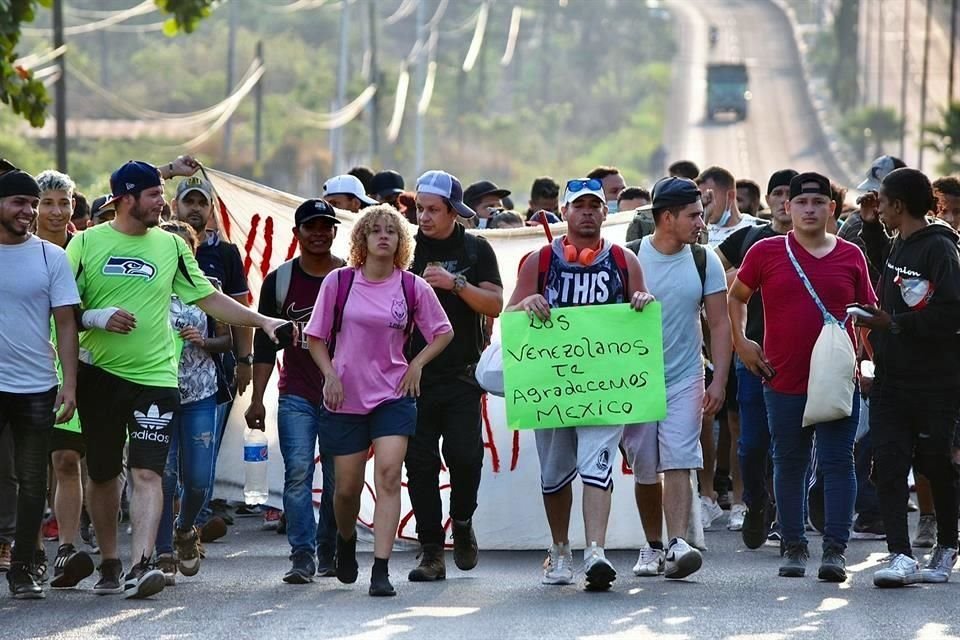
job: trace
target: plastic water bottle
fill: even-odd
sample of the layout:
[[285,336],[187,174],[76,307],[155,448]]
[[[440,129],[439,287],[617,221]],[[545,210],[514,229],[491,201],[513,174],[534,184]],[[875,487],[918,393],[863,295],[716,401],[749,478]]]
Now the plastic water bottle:
[[244,469],[245,473],[244,494],[245,503],[249,505],[257,505],[265,503],[269,496],[269,491],[267,479],[268,451],[268,443],[265,431],[249,429],[245,430],[244,443]]

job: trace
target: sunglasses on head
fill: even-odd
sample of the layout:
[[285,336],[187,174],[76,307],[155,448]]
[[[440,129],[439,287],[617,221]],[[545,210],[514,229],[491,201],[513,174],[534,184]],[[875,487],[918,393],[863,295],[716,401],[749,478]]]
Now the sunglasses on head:
[[596,179],[575,179],[567,181],[566,185],[567,192],[575,193],[584,190],[584,189],[598,191],[602,189],[602,184],[600,180]]

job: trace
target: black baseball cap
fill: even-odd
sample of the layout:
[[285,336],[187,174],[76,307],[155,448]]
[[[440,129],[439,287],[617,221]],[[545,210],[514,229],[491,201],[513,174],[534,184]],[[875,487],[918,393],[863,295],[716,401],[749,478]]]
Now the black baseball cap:
[[775,189],[782,186],[786,186],[789,187],[792,179],[798,175],[798,172],[792,169],[783,169],[773,173],[769,179],[766,193],[769,194]]
[[398,194],[403,192],[405,188],[405,183],[403,178],[398,172],[391,170],[384,170],[374,175],[371,182],[370,193],[381,198]]
[[131,160],[119,168],[111,175],[110,182],[112,197],[111,201],[115,201],[125,195],[132,194],[137,194],[146,189],[162,185],[162,179],[158,168],[146,162]]
[[652,190],[651,202],[638,209],[642,211],[689,205],[700,200],[701,194],[695,182],[687,178],[672,176],[662,178],[656,182]]
[[[790,200],[804,193],[815,193],[831,198],[832,196],[831,188],[829,179],[821,174],[814,172],[804,172],[793,177],[790,182]],[[808,185],[815,182],[816,186],[810,186],[804,187],[805,183]]]
[[480,181],[470,185],[464,192],[464,201],[466,205],[472,208],[484,197],[490,195],[494,195],[499,198],[507,197],[512,193],[508,190],[499,188],[496,184],[490,181]]
[[336,216],[336,210],[328,203],[322,199],[308,199],[299,205],[295,212],[294,218],[296,227],[298,227],[313,219],[320,218],[324,219],[333,224],[339,224],[340,220]]

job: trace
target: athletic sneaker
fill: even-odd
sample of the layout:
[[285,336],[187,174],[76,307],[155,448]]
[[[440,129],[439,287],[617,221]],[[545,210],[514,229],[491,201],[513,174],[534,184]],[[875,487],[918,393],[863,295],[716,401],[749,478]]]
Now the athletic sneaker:
[[126,574],[123,589],[125,599],[140,599],[149,597],[162,592],[166,584],[166,580],[162,571],[152,566],[147,558],[143,558]]
[[4,542],[0,542],[0,572],[6,572],[10,569],[12,561],[12,547],[10,543]]
[[50,542],[59,540],[59,528],[57,520],[54,516],[50,516],[47,520],[43,522],[41,529],[43,540]]
[[99,595],[123,593],[122,573],[122,562],[118,559],[105,559],[101,561],[99,569],[100,578],[93,588],[93,592]]
[[554,543],[548,551],[548,557],[543,571],[542,584],[549,585],[568,585],[573,584],[574,571],[573,570],[573,558],[569,543],[560,545]]
[[45,597],[42,587],[37,582],[28,564],[20,562],[12,562],[9,570],[7,576],[8,585],[11,596],[16,599],[41,599]]
[[276,530],[279,526],[283,512],[277,509],[268,508],[263,511],[263,523],[262,528],[265,530]]
[[319,553],[318,552],[317,559],[316,575],[319,577],[336,577],[336,571],[334,556],[325,556]]
[[665,570],[665,551],[662,549],[655,549],[646,544],[640,550],[638,559],[632,570],[634,575],[642,577],[654,577],[663,574]]
[[605,558],[604,549],[598,546],[596,542],[592,542],[584,551],[584,573],[586,577],[585,590],[590,591],[604,591],[609,589],[616,578],[616,571],[610,562]]
[[57,556],[54,563],[54,576],[50,583],[51,587],[55,589],[68,589],[76,587],[81,581],[93,573],[95,567],[93,561],[86,552],[79,551],[71,544],[64,544],[59,547]]
[[807,563],[809,556],[808,548],[806,543],[786,543],[783,554],[784,561],[779,568],[779,576],[784,577],[804,577]]
[[902,587],[908,585],[923,582],[923,576],[918,563],[915,559],[903,554],[898,554],[889,561],[888,566],[875,572],[873,580],[875,586],[882,588]]
[[852,539],[865,540],[882,540],[886,539],[885,526],[881,518],[877,517],[873,518],[862,518],[859,514],[853,525],[851,536]]
[[244,504],[239,506],[235,510],[235,515],[238,517],[257,517],[262,515],[263,511],[259,505],[248,505]]
[[89,553],[94,554],[98,554],[100,551],[96,538],[94,529],[85,511],[84,511],[81,518],[81,525],[79,530],[80,536],[83,541],[89,548]]
[[847,577],[845,569],[845,558],[842,552],[842,547],[835,545],[829,545],[823,551],[821,564],[818,571],[818,579],[830,582],[844,582]]
[[750,549],[756,549],[762,546],[767,538],[769,527],[767,521],[765,505],[759,502],[756,507],[750,507],[745,514],[741,531],[741,536],[745,546]]
[[335,557],[336,575],[339,581],[346,584],[351,584],[357,581],[358,575],[358,564],[356,556],[356,552],[357,536],[355,532],[351,540],[345,540],[338,532],[336,536],[336,553]]
[[200,538],[201,542],[208,543],[215,541],[223,537],[227,534],[227,522],[221,517],[214,514],[200,529]]
[[292,564],[291,568],[283,577],[283,582],[289,584],[307,584],[313,582],[313,577],[316,572],[316,566],[312,556],[309,552],[299,551],[291,555],[291,560]]
[[731,531],[741,531],[743,527],[747,510],[746,505],[738,503],[732,505],[730,511],[727,529]]
[[44,549],[35,549],[32,564],[32,568],[35,580],[40,584],[46,583],[48,579],[48,558]]
[[664,576],[669,579],[683,579],[699,570],[702,566],[702,556],[700,552],[691,546],[682,538],[673,538],[669,543],[665,553],[664,568]]
[[181,573],[186,576],[193,576],[198,573],[200,564],[199,537],[199,532],[196,526],[185,532],[175,529],[174,532],[174,545],[178,560],[178,568]]
[[936,516],[931,513],[926,515],[921,515],[919,519],[913,544],[914,547],[931,548],[935,546],[937,541],[937,529]]
[[954,548],[948,548],[937,546],[934,549],[926,565],[922,570],[922,581],[926,583],[944,583],[948,582],[953,569],[957,561],[958,555],[958,550]]
[[701,522],[703,530],[709,530],[712,524],[723,515],[723,511],[719,505],[713,500],[706,496],[700,496],[701,506]]
[[159,554],[156,559],[156,567],[163,573],[165,581],[165,586],[175,586],[176,582],[177,566],[177,561],[175,557],[172,553],[167,553],[163,554]]

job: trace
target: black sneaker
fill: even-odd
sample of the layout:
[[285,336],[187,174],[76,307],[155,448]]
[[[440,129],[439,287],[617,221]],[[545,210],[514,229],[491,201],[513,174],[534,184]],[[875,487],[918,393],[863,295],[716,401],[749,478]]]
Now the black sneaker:
[[765,506],[762,501],[754,506],[750,506],[745,514],[744,521],[741,531],[742,540],[747,548],[752,549],[756,549],[762,546],[767,539],[768,529]]
[[7,579],[10,593],[13,598],[18,599],[41,599],[45,597],[42,587],[36,580],[29,564],[14,561],[7,573]]
[[854,523],[851,538],[862,540],[884,540],[886,536],[885,526],[881,517],[862,517],[858,515]]
[[475,568],[478,563],[478,546],[475,534],[472,525],[472,518],[463,523],[453,520],[452,526],[453,538],[453,555],[456,566],[463,571],[467,571]]
[[336,539],[336,552],[335,559],[336,575],[339,581],[346,584],[351,584],[357,581],[359,568],[356,556],[356,545],[357,539],[356,532],[350,541],[344,540],[338,532]]
[[290,570],[283,576],[283,582],[289,584],[307,584],[313,582],[313,577],[316,572],[316,567],[312,555],[306,552],[300,551],[295,553],[291,556],[292,566]]
[[152,596],[161,592],[166,585],[166,578],[161,570],[152,565],[145,557],[126,574],[123,589],[125,599],[140,599]]
[[93,593],[101,595],[122,593],[124,591],[122,579],[122,565],[120,559],[102,559],[99,569],[100,578],[93,588]]
[[779,569],[779,576],[784,577],[804,577],[806,565],[809,558],[809,552],[805,543],[786,543],[783,556],[784,560]]
[[319,577],[336,577],[336,572],[335,561],[333,556],[328,557],[318,553],[316,575]]
[[371,582],[368,592],[370,596],[377,597],[386,597],[395,596],[396,592],[389,579],[389,572],[385,566],[382,570],[378,568],[375,562],[371,575]]
[[93,573],[95,564],[87,552],[78,552],[73,544],[64,544],[59,547],[57,556],[54,563],[54,576],[50,583],[51,587],[55,589],[68,589],[76,587],[80,582]]
[[821,564],[818,573],[818,579],[830,582],[843,582],[847,579],[845,568],[845,559],[842,552],[842,547],[831,545],[825,548],[823,552]]
[[32,569],[35,581],[39,584],[43,584],[47,582],[48,578],[48,558],[44,549],[35,549],[32,564]]

